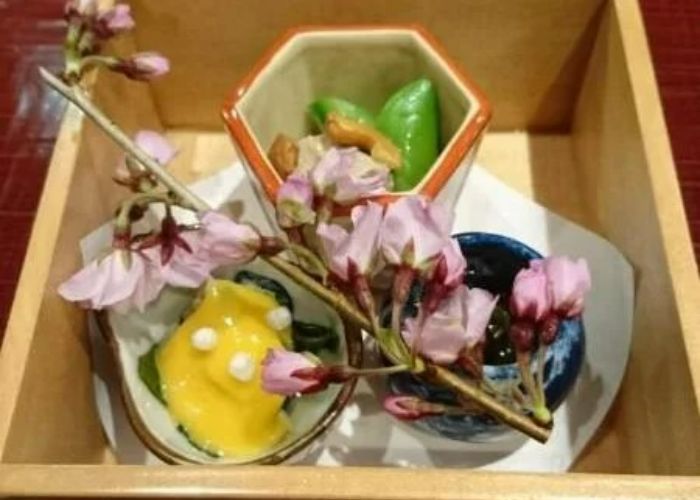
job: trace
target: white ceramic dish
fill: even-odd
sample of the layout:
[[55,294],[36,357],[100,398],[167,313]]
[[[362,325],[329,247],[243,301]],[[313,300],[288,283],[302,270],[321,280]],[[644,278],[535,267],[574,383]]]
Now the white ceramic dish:
[[430,78],[437,90],[440,109],[442,148],[440,155],[420,183],[410,191],[390,193],[373,198],[380,203],[387,204],[407,194],[420,194],[441,200],[446,206],[454,207],[491,116],[491,104],[464,70],[455,62],[432,34],[418,25],[378,25],[374,26],[326,26],[292,29],[281,36],[255,63],[249,73],[231,92],[222,109],[222,115],[245,167],[251,177],[259,200],[273,221],[272,203],[282,181],[265,154],[278,133],[284,133],[297,139],[309,134],[307,107],[315,98],[331,96],[343,97],[375,113],[390,95],[407,83],[422,77]]

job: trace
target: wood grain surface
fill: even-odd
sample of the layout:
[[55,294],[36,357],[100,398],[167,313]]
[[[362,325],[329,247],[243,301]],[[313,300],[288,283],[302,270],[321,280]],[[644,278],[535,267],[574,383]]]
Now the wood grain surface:
[[[479,160],[498,177],[541,204],[604,236],[630,260],[636,275],[635,333],[623,386],[615,404],[572,470],[589,474],[504,476],[500,474],[442,469],[409,471],[387,468],[248,468],[234,471],[184,468],[175,476],[163,468],[111,467],[116,460],[102,433],[95,410],[84,313],[56,295],[54,288],[79,266],[74,242],[108,216],[121,192],[110,180],[110,167],[120,160],[118,149],[72,108],[63,121],[41,200],[0,359],[0,494],[33,497],[44,495],[104,497],[120,494],[174,496],[215,495],[244,498],[686,498],[698,498],[700,467],[700,448],[694,446],[700,426],[700,286],[643,27],[642,15],[633,0],[511,0],[495,4],[488,0],[470,0],[471,17],[423,16],[424,21],[453,42],[450,50],[466,63],[475,63],[496,104],[507,104],[492,132],[485,139]],[[218,61],[209,71],[219,76],[201,87],[200,108],[191,115],[201,128],[185,128],[192,102],[172,99],[187,87],[191,74],[174,71],[165,87],[134,85],[109,73],[91,75],[88,87],[101,107],[130,133],[140,126],[164,127],[188,152],[176,169],[183,167],[193,179],[210,163],[228,164],[224,133],[206,110],[220,93],[221,73],[242,71],[244,58],[254,59],[259,49],[280,27],[261,33],[248,17],[232,18],[219,0],[170,0],[166,11],[161,0],[135,1],[143,40],[126,37],[123,43],[169,51],[175,63],[196,63],[188,44],[194,39],[203,47],[216,47],[225,28],[249,42],[248,51],[222,43]],[[559,43],[577,38],[568,69],[582,76],[578,89],[549,66],[570,60]],[[342,22],[364,21],[359,0],[345,3],[332,14]],[[393,18],[396,5],[422,9],[420,0],[397,0],[376,5],[386,19]],[[508,75],[516,75],[531,92],[514,100],[509,92]],[[488,32],[496,42],[473,51],[473,33]],[[595,390],[602,382],[593,370],[582,371],[586,387]],[[178,12],[172,23],[189,36],[171,37],[172,29],[159,19]],[[568,419],[585,418],[591,407],[568,406]],[[258,13],[276,4],[275,0],[255,0]],[[287,0],[286,5],[314,5],[324,0]],[[528,79],[510,68],[527,64],[531,71]],[[567,127],[543,131],[544,124],[555,125],[563,118]],[[201,30],[196,19],[215,24],[216,29]],[[542,17],[563,21],[542,29]],[[462,10],[464,0],[441,1]],[[536,130],[514,130],[518,123],[530,125]],[[526,41],[544,49],[519,49]],[[589,5],[604,7],[591,13]],[[598,34],[590,39],[591,24]],[[298,12],[288,22],[298,23]]]

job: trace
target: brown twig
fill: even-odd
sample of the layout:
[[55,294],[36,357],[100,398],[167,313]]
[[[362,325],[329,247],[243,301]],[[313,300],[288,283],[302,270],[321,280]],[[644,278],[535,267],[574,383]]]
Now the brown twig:
[[165,187],[181,199],[190,208],[200,211],[209,209],[208,205],[200,198],[181,183],[151,157],[139,148],[128,135],[127,135],[94,105],[83,93],[68,85],[44,68],[40,66],[39,71],[42,78],[54,89],[80,109],[127,153],[133,157],[140,164],[155,176]]
[[[446,368],[425,361],[426,371],[439,384],[449,388],[473,401],[490,414],[510,426],[543,443],[547,441],[551,433],[550,429],[539,425],[528,417],[513,410],[492,397],[476,386],[466,381]],[[302,270],[280,257],[275,256],[265,258],[268,263],[294,280],[299,284],[319,297],[339,312],[339,314],[371,334],[374,333],[369,319],[351,302],[343,295],[323,286],[311,277],[305,274]]]
[[[127,153],[151,173],[167,188],[191,208],[199,212],[210,209],[207,203],[197,196],[144,152],[80,91],[73,88],[63,82],[44,68],[40,68],[41,76],[48,84],[80,109]],[[546,442],[550,434],[550,430],[538,425],[532,420],[504,405],[475,386],[465,381],[445,368],[426,362],[426,370],[437,382],[472,400],[486,411],[506,424],[541,442]],[[279,256],[262,257],[271,265],[291,278],[335,309],[345,318],[370,333],[375,334],[371,322],[366,315],[343,295],[327,288],[305,273],[299,268]]]

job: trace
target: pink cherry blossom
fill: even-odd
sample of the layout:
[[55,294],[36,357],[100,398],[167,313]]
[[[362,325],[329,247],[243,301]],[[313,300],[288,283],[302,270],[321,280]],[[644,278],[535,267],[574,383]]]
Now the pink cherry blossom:
[[93,261],[59,286],[58,293],[67,300],[74,302],[78,302],[91,309],[101,309],[112,306],[128,307],[133,305],[140,310],[144,309],[145,305],[157,297],[165,284],[164,279],[152,261],[140,253],[131,252],[127,254],[128,250],[114,250],[104,258]]
[[379,234],[382,220],[383,208],[378,204],[369,201],[366,205],[355,206],[351,213],[353,229],[350,233],[339,225],[322,223],[316,230],[324,249],[331,271],[341,279],[347,281],[351,279],[350,267],[354,265],[354,271],[361,275],[366,276],[372,273],[378,252]]
[[449,235],[454,217],[437,202],[432,202],[421,196],[407,196],[399,200],[388,207],[384,219],[381,231],[381,247],[385,258],[390,264],[399,265],[404,264],[419,270],[426,268],[445,248],[449,243]]
[[427,313],[431,313],[444,298],[449,293],[463,282],[467,264],[466,259],[462,253],[458,242],[452,239],[443,249],[441,253],[438,257],[434,268],[426,284],[426,288],[423,303]]
[[464,309],[463,304],[466,299],[466,287],[460,287],[441,302],[436,311],[426,317],[419,316],[415,318],[410,318],[405,321],[402,334],[408,345],[427,358],[438,364],[447,365],[455,362],[460,352],[466,345],[466,332],[464,326]]
[[261,238],[258,232],[250,225],[238,223],[218,212],[208,210],[200,219],[202,226],[200,230],[200,240],[194,253],[197,258],[216,266],[243,264],[253,260],[257,255],[261,246]]
[[295,372],[315,367],[316,365],[305,356],[296,352],[286,351],[282,349],[269,349],[262,365],[262,387],[266,392],[286,396],[290,396],[301,393],[313,392],[319,388],[319,382],[310,378],[301,378],[294,376]]
[[404,395],[392,395],[386,397],[382,403],[383,409],[393,416],[401,420],[416,420],[423,417],[444,414],[447,408],[442,405],[425,401],[414,396]]
[[175,287],[196,288],[200,286],[210,277],[211,273],[218,265],[206,259],[207,254],[200,249],[202,237],[199,231],[197,232],[183,232],[179,237],[185,241],[191,250],[189,251],[181,246],[174,246],[173,251],[166,263],[162,263],[160,246],[148,248],[144,252],[148,259],[158,265],[158,269],[163,279],[167,284]]
[[466,344],[468,348],[472,348],[483,340],[490,320],[498,301],[498,297],[494,297],[490,292],[479,288],[473,288],[468,291],[466,303],[466,313],[462,318],[467,320],[464,324],[465,332]]
[[[439,279],[447,288],[453,288],[459,285],[463,282],[465,270],[467,266],[467,262],[461,250],[459,243],[455,239],[450,239],[449,243],[444,247],[438,259],[435,271],[432,276]],[[436,276],[439,270],[440,275]]]
[[483,339],[492,314],[498,300],[485,290],[475,288],[470,290],[464,285],[460,285],[440,303],[436,311],[427,316],[407,319],[402,333],[407,343],[427,358],[438,364],[445,365],[454,363],[463,349],[473,347]]
[[584,297],[591,287],[591,278],[587,263],[584,259],[573,260],[566,257],[555,256],[544,259],[544,268],[548,281],[551,294],[553,311],[561,316],[568,318],[577,316],[582,313],[584,305]]
[[[134,137],[134,141],[138,147],[160,164],[164,166],[170,162],[177,153],[177,149],[169,143],[167,139],[157,132],[150,130],[140,130]],[[121,164],[116,168],[114,180],[119,184],[128,187],[135,192],[139,192],[154,188],[156,185],[155,179],[139,164],[135,162],[127,162],[125,157]]]
[[155,160],[161,165],[166,165],[176,156],[177,150],[164,136],[157,132],[150,130],[141,130],[135,135],[134,140],[139,147],[141,149]]
[[126,4],[117,4],[112,8],[100,13],[98,16],[95,26],[96,33],[103,38],[107,38],[130,30],[136,25],[131,15],[130,5]]
[[314,223],[316,218],[313,208],[313,187],[306,176],[293,174],[287,178],[278,191],[276,201],[276,210],[278,223],[283,228],[291,228]]
[[510,301],[510,307],[511,313],[515,318],[535,322],[540,322],[551,312],[552,302],[547,276],[545,272],[544,266],[541,260],[534,260],[530,262],[530,267],[519,271],[515,278]]
[[126,60],[120,60],[110,68],[121,73],[132,79],[137,80],[147,81],[166,74],[170,69],[170,65],[168,59],[159,54],[152,52],[136,53]]
[[385,193],[391,184],[391,178],[387,167],[376,162],[366,155],[355,148],[330,148],[311,171],[311,180],[318,195],[327,197],[340,204],[350,204],[362,198]]

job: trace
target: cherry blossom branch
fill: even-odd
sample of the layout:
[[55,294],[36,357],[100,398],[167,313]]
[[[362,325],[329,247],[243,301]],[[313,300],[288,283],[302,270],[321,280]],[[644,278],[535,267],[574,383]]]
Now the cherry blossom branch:
[[[551,432],[549,428],[540,426],[530,418],[515,411],[490,396],[478,387],[464,380],[447,369],[425,360],[426,372],[437,382],[472,400],[483,409],[506,424],[543,443],[547,441]],[[370,319],[343,295],[323,286],[298,268],[281,257],[274,256],[265,258],[269,263],[302,286],[316,295],[340,313],[344,317],[369,333],[375,336]]]
[[[150,172],[169,190],[183,201],[186,207],[201,212],[211,209],[207,203],[197,196],[144,152],[106,116],[79,90],[71,87],[42,67],[39,71],[43,79],[53,88],[82,111],[129,155]],[[436,381],[442,385],[473,401],[479,406],[506,424],[543,443],[550,437],[550,429],[540,426],[528,417],[517,412],[496,400],[476,386],[462,379],[445,368],[425,361],[426,372]],[[342,294],[327,288],[293,264],[278,256],[261,256],[271,265],[323,300],[337,311],[345,318],[371,334],[377,336],[370,319]]]
[[204,201],[182,184],[171,174],[138,147],[129,136],[125,133],[105,115],[79,90],[68,85],[44,68],[40,66],[39,71],[41,76],[49,85],[81,110],[119,146],[152,174],[169,190],[182,200],[187,207],[199,211],[203,211],[210,208]]

